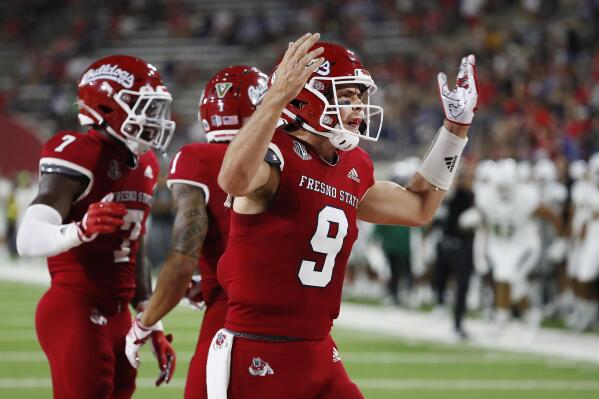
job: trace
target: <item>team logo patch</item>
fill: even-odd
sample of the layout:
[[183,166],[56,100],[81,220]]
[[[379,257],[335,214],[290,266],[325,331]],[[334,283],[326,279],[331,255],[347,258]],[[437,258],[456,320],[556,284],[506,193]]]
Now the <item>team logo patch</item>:
[[108,175],[112,180],[117,180],[121,178],[122,177],[122,173],[121,173],[118,161],[114,160],[111,160],[109,164]]
[[231,88],[233,83],[229,82],[225,82],[223,83],[217,83],[215,86],[218,98],[223,98],[226,94]]
[[262,376],[270,375],[274,374],[272,367],[266,362],[262,360],[258,357],[252,359],[252,363],[248,369],[250,374],[253,376]]
[[154,175],[151,167],[148,165],[145,170],[144,172],[144,176],[150,179],[153,179],[154,177]]
[[101,315],[97,309],[93,308],[91,311],[90,317],[90,321],[94,324],[98,325],[103,326],[107,324],[107,320],[102,314]]
[[300,158],[304,160],[308,160],[312,159],[312,158],[303,144],[299,142],[294,140],[293,143],[293,147],[295,152]]
[[228,342],[227,344],[226,336],[224,333],[220,332],[217,336],[213,346],[215,350],[220,350],[225,348],[228,347]]
[[333,363],[335,363],[341,361],[341,359],[338,351],[337,348],[333,347],[332,359]]
[[352,180],[356,181],[356,182],[360,183],[360,180],[357,172],[354,167],[348,173],[347,177]]
[[97,68],[89,70],[82,76],[80,86],[84,85],[99,79],[103,79],[112,80],[118,83],[128,89],[132,87],[135,79],[133,74],[127,71],[122,69],[117,65],[103,64]]

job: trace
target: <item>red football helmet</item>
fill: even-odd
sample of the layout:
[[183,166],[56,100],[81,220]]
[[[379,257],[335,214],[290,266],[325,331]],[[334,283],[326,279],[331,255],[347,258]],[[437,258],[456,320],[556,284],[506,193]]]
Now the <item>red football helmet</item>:
[[209,142],[232,140],[243,124],[244,119],[251,116],[262,99],[268,87],[268,76],[256,68],[244,65],[226,67],[218,72],[209,80],[204,89],[200,100],[198,117],[201,122]]
[[141,154],[152,148],[164,152],[170,141],[175,128],[175,122],[170,120],[170,107],[172,98],[156,68],[142,60],[131,56],[117,55],[100,59],[87,68],[78,82],[78,94],[79,120],[82,125],[97,125],[105,128],[107,132],[121,141],[135,154]]
[[[377,88],[369,73],[364,67],[355,53],[339,45],[325,42],[318,42],[312,46],[311,50],[321,47],[325,50],[321,56],[325,59],[320,68],[313,74],[295,99],[288,104],[283,111],[282,117],[286,123],[295,125],[308,131],[328,137],[335,146],[343,150],[348,150],[353,148],[357,145],[360,138],[370,141],[377,141],[382,126],[383,110],[381,106],[370,105],[370,95],[376,92]],[[360,91],[362,105],[338,103],[337,93],[339,89],[348,86],[356,86]],[[358,128],[350,130],[343,123],[340,112],[341,108],[361,108],[362,118]],[[276,69],[271,78],[271,84],[276,78]]]

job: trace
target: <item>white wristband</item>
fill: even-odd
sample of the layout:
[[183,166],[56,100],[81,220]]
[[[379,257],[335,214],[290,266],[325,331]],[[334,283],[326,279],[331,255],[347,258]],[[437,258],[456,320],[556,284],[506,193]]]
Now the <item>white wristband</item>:
[[439,130],[435,139],[424,158],[418,172],[423,178],[433,185],[443,190],[448,190],[450,187],[457,169],[462,152],[468,140],[467,138],[461,138],[448,131],[443,125]]
[[62,218],[58,211],[52,207],[42,204],[35,204],[28,207],[25,213],[17,235],[17,249],[19,254],[23,256],[42,256],[46,257],[53,256],[66,251],[83,243],[78,234],[77,225],[73,223],[62,225]]
[[148,331],[152,332],[155,331],[164,331],[164,329],[163,324],[161,320],[157,321],[154,325],[150,326],[146,326],[141,320],[142,316],[142,313],[138,313],[136,317],[137,323],[133,323],[135,324],[142,329]]

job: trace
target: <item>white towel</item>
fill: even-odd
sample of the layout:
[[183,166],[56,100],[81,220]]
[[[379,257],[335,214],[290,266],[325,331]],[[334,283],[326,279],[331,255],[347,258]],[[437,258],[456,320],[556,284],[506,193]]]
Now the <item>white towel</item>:
[[209,350],[207,362],[206,375],[208,399],[226,399],[230,375],[231,353],[234,339],[234,335],[225,329],[220,329],[213,338]]

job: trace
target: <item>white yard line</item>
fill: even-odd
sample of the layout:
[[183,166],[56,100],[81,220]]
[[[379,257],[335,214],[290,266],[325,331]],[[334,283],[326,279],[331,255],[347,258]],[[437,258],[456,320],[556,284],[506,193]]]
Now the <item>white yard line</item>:
[[0,280],[19,282],[43,286],[49,286],[50,282],[50,276],[46,266],[45,261],[39,258],[34,258],[28,259],[24,258],[19,260],[18,262],[11,263],[6,259],[0,259]]
[[434,380],[412,379],[355,379],[354,381],[362,390],[369,389],[394,390],[406,390],[410,389],[419,390],[527,390],[555,391],[588,390],[599,390],[599,381],[571,380]]
[[[471,336],[468,345],[495,350],[504,350],[516,352],[555,356],[566,359],[599,363],[599,351],[589,348],[599,348],[599,336],[588,334],[579,334],[553,329],[540,329],[533,331],[518,323],[511,323],[498,335],[493,324],[482,320],[466,320],[466,326]],[[343,303],[339,319],[335,322],[336,326],[358,330],[375,335],[382,334],[399,337],[403,339],[447,343],[455,343],[456,339],[451,328],[451,321],[446,319],[440,320],[425,313],[394,308]]]
[[[599,350],[592,350],[588,348],[599,348],[599,336],[575,333],[552,329],[540,329],[534,332],[519,324],[512,323],[500,334],[494,334],[495,325],[482,320],[466,320],[466,327],[471,335],[468,345],[490,349],[554,356],[564,359],[599,363]],[[373,342],[382,334],[400,337],[405,340],[419,342],[425,341],[449,344],[456,343],[449,320],[436,319],[425,313],[394,308],[344,303],[339,318],[335,324],[340,327],[363,331],[367,334],[372,334]],[[0,279],[47,286],[49,282],[49,275],[45,265],[41,259],[20,260],[17,264],[11,264],[5,260],[0,260]],[[192,334],[188,336],[182,335],[178,340],[193,343],[198,337]]]
[[[495,353],[474,354],[470,353],[458,353],[445,354],[422,352],[417,352],[405,354],[400,354],[392,352],[341,352],[341,360],[347,364],[373,364],[377,365],[388,364],[406,365],[415,364],[472,364],[476,365],[511,364],[517,365],[526,364],[542,364],[547,367],[560,368],[576,368],[582,371],[597,372],[599,365],[556,359],[548,359],[534,355],[526,355]],[[43,363],[47,361],[43,351],[0,351],[0,363]],[[188,362],[194,353],[189,351],[178,351],[177,356],[179,361]],[[141,356],[151,356],[145,353]]]
[[[599,381],[573,380],[441,380],[419,379],[357,379],[353,381],[363,390],[371,389],[382,390],[492,390],[530,390],[553,391],[592,391],[599,390]],[[51,388],[51,378],[25,378],[21,379],[9,378],[0,378],[0,389],[19,389],[42,388]],[[153,378],[138,378],[136,382],[137,388],[155,388]],[[181,378],[175,378],[164,388],[184,388],[185,380]]]

